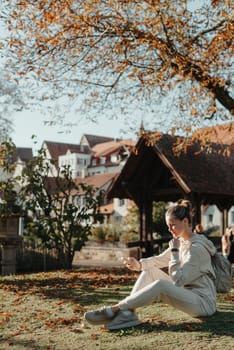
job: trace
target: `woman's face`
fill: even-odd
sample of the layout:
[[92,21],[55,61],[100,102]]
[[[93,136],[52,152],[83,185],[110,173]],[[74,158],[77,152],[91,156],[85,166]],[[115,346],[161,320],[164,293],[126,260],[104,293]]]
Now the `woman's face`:
[[173,235],[174,238],[177,238],[183,236],[184,232],[186,231],[188,224],[188,220],[189,219],[185,218],[181,220],[175,218],[171,216],[167,216],[166,214],[166,221],[168,228],[169,232]]

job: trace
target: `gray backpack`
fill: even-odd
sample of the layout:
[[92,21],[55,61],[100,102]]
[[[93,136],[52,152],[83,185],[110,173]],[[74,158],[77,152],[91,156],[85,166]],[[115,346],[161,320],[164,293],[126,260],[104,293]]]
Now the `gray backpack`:
[[228,259],[227,259],[222,255],[216,252],[211,258],[212,267],[213,267],[215,274],[215,278],[213,278],[214,283],[216,288],[217,293],[225,293],[230,291],[232,287],[232,268],[231,264]]

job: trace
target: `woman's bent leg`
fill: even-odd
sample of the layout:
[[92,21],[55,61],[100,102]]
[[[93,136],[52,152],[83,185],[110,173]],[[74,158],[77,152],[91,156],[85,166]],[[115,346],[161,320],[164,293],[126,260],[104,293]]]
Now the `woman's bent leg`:
[[215,311],[215,307],[216,306],[212,307],[206,303],[204,299],[200,296],[191,291],[184,288],[175,286],[172,282],[165,280],[158,280],[148,285],[134,293],[118,303],[119,307],[123,310],[130,309],[135,309],[143,306],[148,305],[156,301],[162,301],[190,315],[195,316],[205,316],[212,315]]
[[153,282],[157,280],[161,280],[161,279],[165,280],[170,281],[172,282],[171,277],[166,273],[160,269],[155,267],[155,268],[141,272],[131,292],[131,295],[134,294],[141,289],[147,286]]

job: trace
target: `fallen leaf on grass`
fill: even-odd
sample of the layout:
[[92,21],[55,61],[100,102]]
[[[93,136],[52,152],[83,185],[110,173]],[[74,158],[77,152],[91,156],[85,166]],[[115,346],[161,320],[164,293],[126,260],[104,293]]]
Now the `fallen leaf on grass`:
[[102,332],[109,332],[109,330],[108,329],[104,327],[100,327],[99,330]]
[[16,306],[21,304],[22,302],[22,298],[17,297],[14,302],[15,307]]
[[17,331],[13,333],[12,336],[17,336],[21,334],[21,332],[19,331]]
[[85,312],[85,308],[78,304],[76,304],[73,310],[75,313],[84,313]]
[[51,323],[47,322],[45,323],[48,328],[53,329],[55,328],[55,325]]
[[0,313],[0,317],[7,318],[9,318],[13,316],[13,314],[9,313]]
[[27,326],[23,325],[21,325],[18,327],[22,330],[29,331],[30,330]]
[[0,323],[1,325],[5,324],[5,322],[9,321],[10,317],[13,317],[13,314],[7,313],[0,313]]
[[67,319],[60,317],[58,317],[58,318],[46,320],[45,323],[46,326],[50,328],[54,328],[55,326],[59,326],[63,325],[67,326],[69,325],[80,321],[80,317],[74,317]]
[[82,328],[72,328],[71,331],[75,333],[84,333],[84,329]]
[[94,340],[97,340],[98,338],[98,334],[91,334],[91,338]]

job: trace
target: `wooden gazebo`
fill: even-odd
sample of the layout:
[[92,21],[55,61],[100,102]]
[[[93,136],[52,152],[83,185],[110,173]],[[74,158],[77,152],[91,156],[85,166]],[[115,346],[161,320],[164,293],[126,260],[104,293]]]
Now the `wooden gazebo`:
[[181,198],[187,198],[191,200],[196,208],[196,214],[194,218],[194,224],[200,222],[201,216],[201,205],[216,205],[222,213],[222,234],[228,224],[228,211],[234,204],[234,151],[231,144],[225,145],[211,143],[205,147],[199,142],[189,144],[185,139],[165,134],[153,133],[149,135],[141,137],[137,143],[135,152],[131,154],[120,174],[108,192],[108,198],[128,198],[134,201],[139,208],[140,216],[139,235],[140,241],[145,242],[145,247],[150,247],[150,242],[153,242],[152,231],[152,205],[154,201],[165,201],[163,202],[175,201]]

